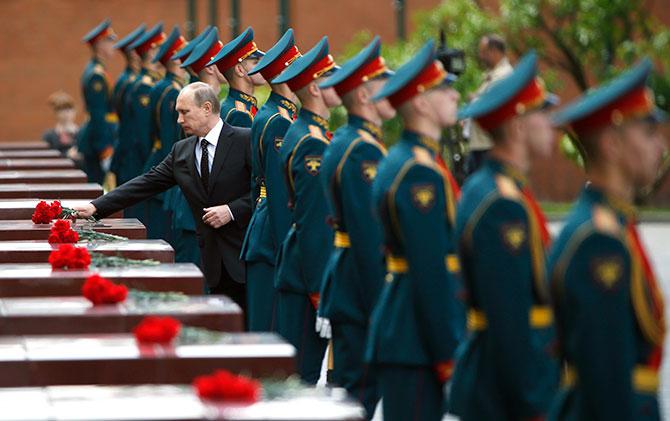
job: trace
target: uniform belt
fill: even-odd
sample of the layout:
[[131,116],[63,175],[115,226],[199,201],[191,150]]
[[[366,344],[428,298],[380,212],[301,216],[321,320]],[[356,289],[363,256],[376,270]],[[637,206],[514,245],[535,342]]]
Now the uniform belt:
[[[540,329],[550,327],[553,323],[553,314],[552,309],[548,306],[532,306],[529,312],[529,325],[533,328]],[[467,317],[467,326],[469,331],[483,331],[487,329],[488,325],[488,321],[486,315],[483,311],[475,309],[469,309]]]
[[266,198],[267,196],[266,186],[265,185],[261,185],[260,187],[259,198]]
[[[659,377],[658,370],[652,367],[643,365],[637,365],[633,368],[632,375],[632,382],[634,390],[641,393],[650,394],[656,394],[659,386]],[[572,365],[568,365],[564,368],[561,383],[564,388],[570,388],[576,385],[578,378],[576,369]]]
[[348,234],[348,233],[340,231],[335,231],[334,244],[335,247],[342,248],[350,248],[351,246],[350,238]]
[[[403,257],[389,255],[387,258],[387,271],[391,273],[404,273],[408,272],[408,264],[407,260]],[[449,272],[455,273],[460,271],[460,262],[456,254],[450,254],[445,257],[445,264]]]
[[105,121],[109,123],[118,123],[119,121],[117,114],[113,112],[112,112],[105,114]]
[[409,268],[407,260],[403,257],[388,255],[386,259],[387,269],[388,273],[407,273]]

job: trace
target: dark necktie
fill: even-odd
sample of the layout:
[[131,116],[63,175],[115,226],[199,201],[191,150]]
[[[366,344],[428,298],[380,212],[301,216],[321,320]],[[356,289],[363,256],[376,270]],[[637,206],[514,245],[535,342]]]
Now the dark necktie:
[[201,141],[202,157],[201,155],[200,170],[201,180],[204,188],[207,192],[208,188],[209,174],[209,165],[208,146],[208,142],[204,137]]

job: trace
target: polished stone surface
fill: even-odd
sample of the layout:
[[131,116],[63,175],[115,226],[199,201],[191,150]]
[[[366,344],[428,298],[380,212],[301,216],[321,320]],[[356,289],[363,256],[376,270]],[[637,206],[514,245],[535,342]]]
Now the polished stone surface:
[[83,171],[78,169],[67,169],[57,170],[4,170],[0,171],[0,184],[14,184],[18,183],[35,184],[60,183],[87,183],[87,176]]
[[[174,263],[174,250],[165,240],[130,240],[125,241],[90,243],[80,243],[76,246],[86,247],[91,252],[97,252],[112,256],[120,256],[133,259],[153,259],[165,263]],[[0,241],[0,263],[41,263],[48,262],[48,257],[52,251],[58,249],[58,245],[49,243],[43,240],[26,240],[24,241]]]
[[35,198],[52,200],[71,199],[86,199],[91,200],[103,195],[103,187],[95,183],[45,184],[36,184],[14,183],[12,184],[0,184],[0,199],[8,199]]
[[[129,239],[146,239],[146,227],[138,220],[134,218],[123,219],[121,218],[110,218],[108,219],[103,219],[95,223],[88,222],[84,220],[78,220],[71,222],[74,229],[89,229],[99,232],[117,235],[125,237]],[[0,220],[0,241],[15,240],[47,240],[50,233],[52,224],[35,224],[30,220]]]
[[109,333],[130,333],[145,316],[169,316],[179,320],[183,325],[225,332],[241,332],[244,324],[242,310],[229,297],[212,295],[206,296],[177,297],[171,301],[145,300],[135,300],[131,294],[124,303],[94,306],[82,296],[59,297],[0,298],[0,331],[4,335],[31,335]]

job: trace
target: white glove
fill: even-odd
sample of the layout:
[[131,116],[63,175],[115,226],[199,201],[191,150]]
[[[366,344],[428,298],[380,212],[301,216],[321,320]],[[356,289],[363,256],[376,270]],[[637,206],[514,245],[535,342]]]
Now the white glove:
[[112,157],[108,157],[100,161],[101,168],[104,173],[108,172],[111,166],[111,163]]
[[319,316],[317,313],[315,324],[315,331],[320,334],[324,319]]
[[332,330],[331,325],[329,319],[325,318],[322,318],[322,323],[320,332],[320,336],[325,339],[331,339],[332,337]]

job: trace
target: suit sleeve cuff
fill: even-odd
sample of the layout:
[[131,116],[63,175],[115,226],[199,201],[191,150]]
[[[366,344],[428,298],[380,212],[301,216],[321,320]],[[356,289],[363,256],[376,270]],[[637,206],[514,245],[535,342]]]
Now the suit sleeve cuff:
[[231,220],[233,220],[234,222],[235,218],[234,215],[230,207],[231,206],[225,205],[224,205],[231,218]]

